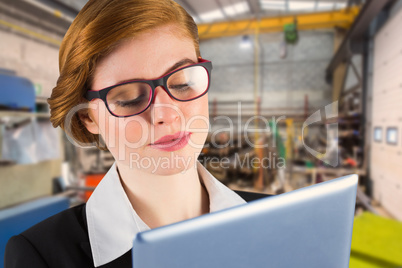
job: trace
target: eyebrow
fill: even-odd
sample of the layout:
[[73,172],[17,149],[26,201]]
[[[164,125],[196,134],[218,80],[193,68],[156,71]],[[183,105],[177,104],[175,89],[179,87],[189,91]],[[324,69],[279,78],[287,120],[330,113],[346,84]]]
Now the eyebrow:
[[[161,77],[177,69],[186,65],[188,65],[198,63],[188,58],[185,58],[177,62],[168,69],[166,70],[164,74],[159,77]],[[128,82],[135,80],[146,80],[148,79],[138,78],[133,78],[135,79],[130,79],[117,82],[116,85]]]
[[165,75],[177,69],[186,65],[188,65],[197,63],[190,59],[186,58],[184,59],[183,59],[176,63],[165,72],[164,75]]

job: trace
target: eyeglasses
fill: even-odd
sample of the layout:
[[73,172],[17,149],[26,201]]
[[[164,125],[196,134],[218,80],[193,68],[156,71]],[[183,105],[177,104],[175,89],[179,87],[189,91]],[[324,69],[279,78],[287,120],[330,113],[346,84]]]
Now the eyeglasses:
[[128,117],[140,114],[146,110],[151,104],[155,95],[155,87],[162,86],[167,93],[175,100],[184,102],[194,100],[206,94],[209,88],[210,82],[210,76],[212,68],[212,62],[200,58],[198,63],[190,65],[180,68],[154,80],[133,80],[125,82],[102,89],[98,91],[88,90],[85,97],[89,101],[98,98],[102,99],[110,113],[117,117]]

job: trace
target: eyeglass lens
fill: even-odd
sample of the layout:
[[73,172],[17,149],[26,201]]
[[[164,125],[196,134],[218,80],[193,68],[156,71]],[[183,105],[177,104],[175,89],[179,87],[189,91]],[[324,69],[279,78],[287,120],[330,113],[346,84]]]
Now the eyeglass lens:
[[[118,116],[127,116],[137,114],[143,112],[149,105],[152,99],[152,89],[149,84],[142,82],[133,82],[125,84],[117,86],[109,91],[106,98],[109,109],[112,113]],[[172,74],[168,79],[166,83],[169,91],[173,97],[179,100],[186,101],[199,97],[201,95],[207,90],[209,82],[207,70],[201,66],[193,66],[179,70]]]

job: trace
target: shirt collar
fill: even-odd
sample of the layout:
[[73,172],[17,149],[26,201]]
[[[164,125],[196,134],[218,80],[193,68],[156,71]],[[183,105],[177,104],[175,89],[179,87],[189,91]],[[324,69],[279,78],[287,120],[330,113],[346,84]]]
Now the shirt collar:
[[[101,266],[114,260],[124,254],[132,248],[133,241],[137,233],[150,229],[140,218],[133,208],[121,184],[115,162],[96,188],[88,201],[86,207],[86,213],[88,225],[88,231],[91,249],[95,267]],[[241,197],[217,180],[201,163],[197,161],[197,170],[202,183],[204,184],[209,196],[210,206],[210,212],[213,212],[246,203]]]

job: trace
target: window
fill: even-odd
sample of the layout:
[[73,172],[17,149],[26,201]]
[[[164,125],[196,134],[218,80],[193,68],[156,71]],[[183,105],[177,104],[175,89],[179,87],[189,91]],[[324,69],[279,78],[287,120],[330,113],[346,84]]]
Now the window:
[[382,142],[382,127],[375,127],[374,130],[374,141],[377,142]]
[[397,145],[398,141],[398,129],[395,127],[388,127],[387,129],[386,138],[387,144],[396,145]]

